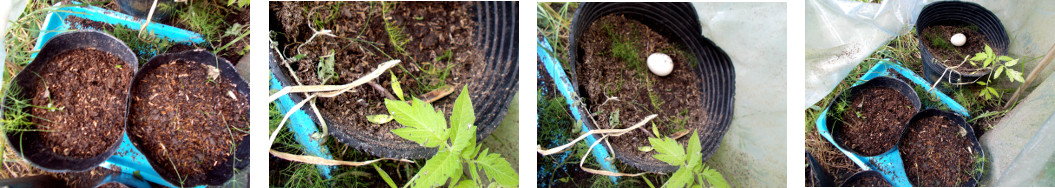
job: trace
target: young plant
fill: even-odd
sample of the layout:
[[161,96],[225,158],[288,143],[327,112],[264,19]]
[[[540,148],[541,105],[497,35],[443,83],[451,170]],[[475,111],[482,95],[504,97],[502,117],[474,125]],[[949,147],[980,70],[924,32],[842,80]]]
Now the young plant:
[[[491,153],[486,149],[476,144],[476,131],[474,111],[465,86],[459,96],[455,101],[448,126],[441,110],[436,112],[432,105],[417,98],[413,99],[412,104],[408,104],[404,101],[385,99],[385,105],[396,121],[407,127],[392,130],[393,133],[403,138],[417,143],[425,147],[437,148],[437,153],[430,158],[418,173],[406,184],[412,187],[434,187],[449,184],[454,187],[482,187],[485,183],[478,172],[483,171],[490,182],[494,185],[514,187],[518,185],[517,174],[512,168],[508,161],[496,153]],[[470,179],[462,180],[462,171],[466,165],[470,174]]]
[[320,57],[317,67],[317,76],[320,81],[320,84],[324,84],[336,77],[334,67],[335,58],[335,54],[332,49],[329,54]]
[[[384,19],[384,24],[385,30],[389,37],[390,42],[399,54],[406,55],[404,46],[410,41],[407,35],[403,33],[403,26],[393,22],[388,19]],[[397,2],[382,2],[382,12],[383,18],[387,18],[390,13],[395,6]]]
[[693,187],[698,186],[721,187],[730,187],[726,181],[719,172],[704,165],[702,159],[703,155],[701,152],[702,149],[698,135],[696,131],[691,131],[693,132],[688,142],[688,146],[684,148],[674,139],[667,137],[661,138],[649,138],[649,142],[654,150],[659,153],[653,157],[668,164],[678,166],[678,170],[674,172],[662,187]]
[[[996,98],[1000,98],[1001,94],[994,89],[991,84],[994,79],[998,79],[1004,73],[1012,83],[1017,82],[1025,82],[1021,72],[1014,70],[1013,66],[1018,64],[1019,59],[1015,59],[1008,56],[999,55],[995,54],[991,48],[987,45],[985,47],[985,51],[977,53],[969,60],[972,65],[983,67],[983,68],[994,69],[994,74],[985,81],[977,81],[978,84],[984,87],[978,95],[982,97],[986,100],[990,100]],[[995,65],[995,69],[990,67],[990,65]],[[981,61],[981,65],[977,64]]]

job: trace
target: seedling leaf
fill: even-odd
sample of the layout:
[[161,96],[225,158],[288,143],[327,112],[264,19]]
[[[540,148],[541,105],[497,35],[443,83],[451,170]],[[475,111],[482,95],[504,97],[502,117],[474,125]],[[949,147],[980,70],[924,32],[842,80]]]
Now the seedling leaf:
[[653,155],[653,157],[659,160],[667,163],[671,165],[680,166],[685,162],[685,153],[684,148],[682,148],[680,144],[678,144],[676,140],[669,138],[649,138],[649,141],[652,146],[659,154]]
[[401,101],[405,101],[404,94],[401,88],[400,82],[399,81],[397,77],[390,71],[391,79],[391,86],[395,94]]
[[412,106],[403,101],[385,99],[385,104],[395,120],[407,127],[392,130],[392,132],[403,138],[413,141],[427,147],[437,147],[445,143],[448,137],[446,121],[441,112],[435,111],[432,105],[414,97]]
[[378,124],[382,124],[387,123],[394,119],[393,117],[387,114],[378,114],[374,115],[368,115],[366,119],[372,123]]

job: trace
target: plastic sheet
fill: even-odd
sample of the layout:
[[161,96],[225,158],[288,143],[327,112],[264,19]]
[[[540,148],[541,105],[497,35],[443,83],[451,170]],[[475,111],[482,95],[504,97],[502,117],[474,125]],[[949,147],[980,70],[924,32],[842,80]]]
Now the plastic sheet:
[[735,71],[735,94],[732,120],[718,150],[706,161],[707,165],[718,170],[734,187],[782,187],[787,183],[786,110],[787,98],[783,95],[773,95],[787,92],[786,78],[787,28],[787,3],[693,3],[702,26],[702,35],[710,39],[731,57]]
[[885,1],[881,4],[854,2],[835,0],[807,0],[805,6],[806,40],[805,59],[805,83],[806,88],[804,109],[814,105],[829,93],[863,60],[879,48],[895,37],[907,33],[912,28],[909,24],[915,17],[923,6],[923,2],[919,0],[895,0]]
[[[9,24],[16,23],[16,21],[23,12],[27,4],[28,0],[12,0],[5,3],[0,3],[0,20],[3,20],[0,23],[0,42],[6,44],[5,37],[8,31]],[[5,61],[7,56],[6,49],[6,45],[0,45],[0,60]],[[0,76],[2,76],[6,70],[0,69]]]
[[1055,99],[1055,75],[1051,75],[1046,78],[1041,85],[1035,88],[1034,92],[1024,99],[997,124],[980,138],[980,142],[988,150],[990,164],[986,167],[987,175],[982,178],[982,185],[1015,186],[1055,186],[1055,135]]

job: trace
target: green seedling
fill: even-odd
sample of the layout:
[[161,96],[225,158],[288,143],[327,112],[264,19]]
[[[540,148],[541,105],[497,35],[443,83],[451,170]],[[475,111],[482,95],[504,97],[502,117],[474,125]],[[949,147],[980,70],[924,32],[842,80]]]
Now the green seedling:
[[[432,105],[414,97],[412,104],[397,100],[385,99],[385,106],[394,117],[396,121],[406,127],[391,131],[400,137],[417,143],[425,147],[436,148],[438,152],[427,160],[424,167],[412,178],[408,185],[412,187],[432,187],[439,186],[449,183],[455,187],[475,187],[486,186],[484,181],[478,172],[482,171],[486,173],[486,177],[492,186],[509,186],[514,187],[518,185],[517,174],[512,168],[509,162],[496,153],[489,153],[489,150],[477,145],[476,140],[476,134],[475,117],[468,94],[467,85],[455,101],[448,126],[441,111],[435,111]],[[462,180],[463,168],[467,166],[471,175],[469,179]]]
[[[988,77],[986,81],[981,81],[975,82],[983,87],[979,95],[986,100],[990,100],[1001,97],[1001,93],[996,90],[991,84],[994,79],[998,79],[1002,75],[1006,75],[1010,82],[1025,82],[1021,72],[1014,70],[1013,66],[1018,65],[1019,59],[1015,59],[1008,56],[998,55],[986,44],[984,52],[976,53],[974,57],[970,58],[970,63],[973,65],[982,67],[985,69],[990,69],[994,70],[992,76]],[[995,66],[995,70],[992,66],[991,65]]]
[[336,77],[334,69],[335,58],[335,54],[332,49],[328,54],[320,57],[318,62],[317,69],[317,76],[320,81],[320,84],[324,84],[328,82],[332,79]]
[[678,170],[674,172],[662,187],[692,187],[696,186],[719,187],[730,187],[727,182],[719,172],[704,165],[702,159],[703,155],[699,137],[696,131],[691,131],[693,132],[688,142],[688,146],[684,148],[675,140],[669,137],[659,138],[649,138],[649,142],[658,154],[653,155],[654,158],[674,166],[678,166]]

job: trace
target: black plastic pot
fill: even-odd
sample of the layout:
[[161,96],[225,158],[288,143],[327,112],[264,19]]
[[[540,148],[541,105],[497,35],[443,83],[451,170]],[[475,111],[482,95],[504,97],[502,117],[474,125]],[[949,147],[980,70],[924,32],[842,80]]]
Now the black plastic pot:
[[[482,141],[495,130],[506,114],[513,97],[517,90],[518,76],[518,2],[501,1],[497,2],[489,1],[474,2],[476,13],[475,21],[480,25],[475,26],[476,32],[476,46],[483,54],[483,62],[474,65],[475,72],[469,85],[470,96],[476,116],[477,136],[477,142]],[[339,141],[374,155],[383,157],[416,159],[428,157],[434,154],[437,150],[423,147],[416,143],[406,140],[381,139],[379,136],[363,132],[355,125],[347,125],[328,120],[336,118],[323,115],[330,134]],[[282,53],[271,48],[270,69],[275,78],[284,86],[296,85],[285,66],[278,62],[276,53]],[[311,108],[306,105],[300,109],[305,111],[317,125],[322,125]],[[294,102],[300,102],[306,97],[301,94],[288,94]],[[452,92],[451,96],[456,96],[461,94]]]
[[[933,3],[926,5],[920,13],[917,20],[916,27],[917,38],[921,41],[927,40],[922,36],[922,31],[926,28],[943,25],[950,26],[956,26],[973,25],[979,27],[979,32],[983,34],[988,42],[988,45],[999,55],[1006,55],[1009,47],[1009,39],[1004,27],[1000,21],[992,12],[977,4],[969,2],[951,1],[942,1]],[[935,57],[924,44],[920,42],[918,46],[923,64],[923,70],[926,79],[932,83],[936,81],[946,69],[947,67],[939,62],[934,61]],[[985,75],[989,74],[992,70],[980,70],[976,73],[972,73],[958,72],[953,70],[940,81],[957,85],[970,84],[975,82]]]
[[[914,115],[907,126],[912,126],[915,122],[927,117],[942,116],[966,130],[967,134],[965,136],[972,142],[972,151],[984,158],[985,154],[973,130],[972,126],[968,124],[964,118],[958,114],[951,112],[944,111],[936,109],[926,109]],[[978,173],[962,185],[962,187],[973,187],[977,186],[978,181],[981,177],[983,173]],[[908,127],[903,132],[901,137],[905,137],[908,131]],[[985,165],[983,164],[974,164],[977,165]]]
[[[71,50],[84,49],[95,49],[112,54],[124,62],[126,66],[136,69],[138,63],[137,56],[120,40],[102,32],[85,30],[68,32],[56,35],[45,44],[32,62],[14,77],[12,83],[22,88],[20,93],[13,93],[9,89],[5,96],[12,96],[23,99],[31,99],[36,91],[40,79],[38,72],[49,64],[52,58]],[[24,159],[34,166],[44,170],[54,172],[83,171],[91,169],[112,156],[119,145],[127,125],[123,124],[120,127],[122,133],[115,138],[116,141],[101,154],[87,158],[75,158],[66,156],[53,152],[43,143],[40,131],[22,131],[12,130],[4,133],[8,146]],[[12,101],[5,97],[0,108],[0,112],[7,110],[7,107]]]
[[[150,59],[136,74],[131,84],[130,91],[134,91],[146,74],[155,70],[159,66],[177,60],[183,60],[176,63],[196,63],[216,67],[220,70],[220,76],[225,79],[236,85],[237,94],[249,99],[249,87],[247,82],[239,76],[232,64],[226,60],[211,53],[199,49],[175,53],[158,55]],[[183,186],[212,185],[220,185],[231,179],[234,173],[235,169],[241,170],[245,168],[249,163],[250,136],[246,134],[236,146],[234,154],[222,164],[213,168],[201,176],[184,176]],[[171,164],[152,160],[148,157],[147,159],[153,169],[161,174],[162,178],[174,185],[180,185],[180,178],[166,173],[161,173],[160,169],[172,168]],[[150,156],[150,153],[162,151],[144,150],[136,136],[129,136],[133,144],[145,155]],[[132,120],[130,115],[126,123],[130,127],[138,126],[132,123]],[[129,100],[129,107],[132,108],[131,100]]]
[[833,177],[819,164],[810,152],[806,152],[806,158],[808,162],[809,167],[812,173],[810,175],[811,177],[806,178],[812,181],[813,186],[818,187],[830,187],[835,186]]
[[[697,129],[700,135],[712,135],[701,137],[702,152],[705,160],[711,156],[718,147],[731,121],[734,96],[735,80],[734,68],[728,55],[711,41],[701,35],[701,26],[696,11],[690,3],[582,3],[575,13],[571,25],[568,50],[569,54],[570,80],[574,88],[580,93],[583,89],[578,82],[576,74],[576,66],[582,62],[583,53],[579,45],[579,41],[592,23],[599,18],[609,15],[623,15],[630,19],[637,20],[646,25],[651,29],[687,48],[699,63],[694,69],[701,81],[700,86],[702,92],[700,108],[705,112],[701,119],[710,120],[700,125],[688,125]],[[616,152],[614,156],[622,162],[646,171],[657,172],[672,172],[677,168],[650,157],[643,157],[628,155]],[[592,129],[597,129],[596,125],[588,121],[584,124]],[[587,114],[584,106],[579,106],[580,113]],[[605,142],[605,147],[612,148]]]
[[[834,144],[851,152],[858,155],[871,157],[883,155],[893,151],[893,148],[883,153],[875,155],[866,155],[843,144],[840,132],[844,124],[836,120],[838,114],[832,113],[831,109],[834,109],[836,104],[843,100],[850,100],[861,92],[873,88],[889,88],[897,91],[903,96],[910,101],[913,110],[913,114],[917,113],[921,106],[921,102],[915,90],[907,83],[898,79],[886,76],[878,76],[859,85],[852,87],[841,93],[828,105],[829,112],[827,115],[827,125],[832,132],[832,139],[835,141]],[[902,123],[903,125],[907,125],[908,121]]]
[[885,179],[882,175],[882,174],[877,171],[869,170],[865,170],[867,171],[861,171],[854,174],[841,184],[840,183],[839,187],[845,187],[850,186],[850,184],[854,182],[862,179],[868,177],[875,177],[882,180],[888,184],[890,184],[890,182]]
[[[141,19],[145,19],[148,17],[154,2],[154,0],[117,0],[117,2],[120,6],[121,12],[135,17]],[[152,21],[161,21],[166,19],[184,3],[177,3],[172,0],[158,0],[157,5],[151,18]]]

